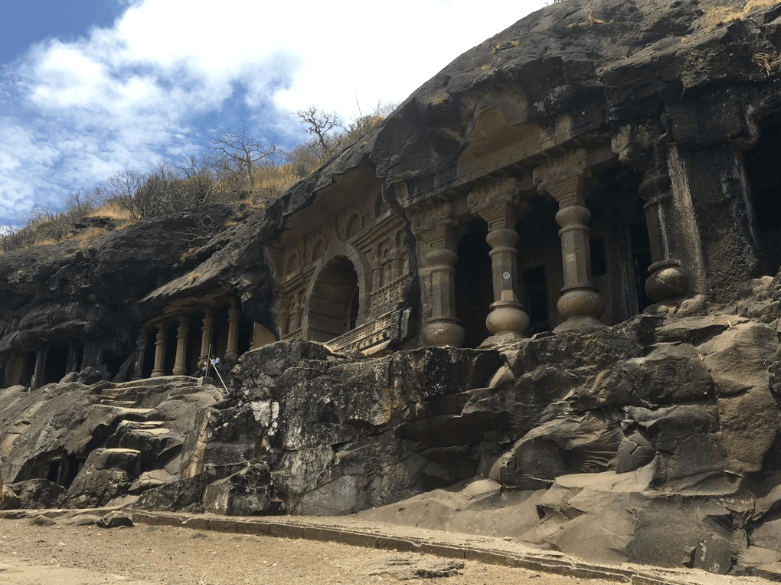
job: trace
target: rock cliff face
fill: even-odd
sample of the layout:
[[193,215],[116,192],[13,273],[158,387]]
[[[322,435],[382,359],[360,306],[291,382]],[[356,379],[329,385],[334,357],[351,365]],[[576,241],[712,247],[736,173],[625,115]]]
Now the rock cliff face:
[[[6,496],[0,507],[135,505],[141,508],[231,514],[351,514],[438,528],[507,536],[592,559],[693,566],[712,571],[781,573],[781,274],[781,176],[777,172],[781,102],[778,79],[781,11],[770,2],[563,1],[534,14],[461,56],[407,99],[387,120],[264,210],[249,215],[220,205],[136,225],[80,247],[69,243],[0,255],[0,381],[0,451]],[[213,347],[233,366],[212,381],[183,375],[201,366]],[[484,340],[485,315],[472,310],[485,300],[493,324],[512,323]],[[589,204],[601,248],[589,243]],[[550,288],[571,299],[552,308]],[[651,275],[643,298],[641,262]]]

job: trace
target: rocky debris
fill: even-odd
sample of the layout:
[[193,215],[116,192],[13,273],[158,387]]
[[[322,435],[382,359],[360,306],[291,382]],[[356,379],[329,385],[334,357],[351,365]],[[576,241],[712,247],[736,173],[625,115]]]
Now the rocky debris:
[[101,528],[106,528],[108,529],[120,527],[130,527],[134,526],[132,519],[127,513],[121,512],[110,512],[96,521],[96,525]]
[[19,499],[19,503],[18,508],[24,509],[45,508],[61,508],[65,498],[66,491],[64,487],[45,479],[31,479],[9,485],[8,487],[12,489]]
[[29,524],[33,526],[52,526],[57,524],[56,520],[43,514],[40,514],[35,516],[30,519]]
[[[429,527],[505,536],[601,561],[683,565],[721,572],[774,567],[775,523],[781,512],[781,462],[775,453],[781,441],[774,377],[781,347],[774,325],[720,315],[680,318],[642,315],[618,326],[589,334],[542,336],[493,350],[422,348],[374,358],[333,353],[321,344],[301,341],[279,342],[244,354],[233,371],[227,394],[183,376],[92,387],[72,382],[35,390],[7,389],[0,414],[9,455],[5,468],[16,481],[39,470],[77,470],[65,494],[64,506],[87,507],[133,502],[141,509],[205,511],[222,514],[362,514],[374,518]],[[83,456],[80,465],[61,463]]]
[[[31,392],[19,387],[2,390],[4,408],[0,416],[3,425],[2,444],[8,456],[4,471],[19,496],[23,507],[92,507],[106,505],[166,484],[178,478],[181,471],[191,463],[195,443],[185,448],[185,441],[192,436],[192,423],[201,411],[208,408],[222,398],[221,392],[209,385],[198,387],[195,379],[186,377],[162,377],[133,383],[86,385],[75,383],[51,384]],[[56,480],[48,481],[41,476]]]
[[[777,570],[781,489],[781,344],[781,277],[745,278],[761,261],[748,244],[730,236],[715,211],[733,191],[701,188],[696,210],[705,251],[701,295],[648,308],[648,313],[593,333],[542,334],[489,349],[419,348],[370,358],[338,354],[318,343],[286,340],[246,353],[232,372],[226,393],[181,375],[126,383],[136,350],[131,335],[151,318],[231,293],[239,297],[243,315],[274,328],[269,311],[275,292],[261,246],[285,228],[285,218],[311,204],[319,192],[358,167],[384,182],[383,199],[398,211],[396,185],[405,182],[407,198],[421,200],[455,176],[460,156],[473,145],[487,111],[508,131],[515,124],[554,129],[563,120],[590,140],[626,125],[645,125],[649,112],[663,112],[664,135],[685,159],[687,150],[722,164],[712,147],[722,142],[750,146],[757,136],[749,111],[776,112],[780,104],[776,69],[781,13],[769,3],[715,25],[715,9],[743,10],[745,2],[555,2],[464,54],[418,90],[381,124],[264,210],[225,228],[234,211],[223,206],[162,218],[103,236],[83,249],[72,243],[19,251],[0,257],[0,353],[37,350],[41,339],[60,344],[86,338],[82,371],[33,390],[18,386],[0,390],[0,451],[8,457],[5,479],[3,506],[62,505],[77,508],[133,503],[142,508],[240,514],[376,514],[448,529],[497,532],[543,546],[610,562],[634,561],[697,567],[712,571]],[[745,176],[719,174],[718,180],[740,182]],[[722,255],[734,264],[717,265]]]
[[464,563],[460,561],[427,559],[411,555],[393,555],[376,562],[362,563],[359,567],[341,560],[337,565],[341,568],[354,570],[369,577],[387,577],[400,581],[409,581],[423,579],[434,579],[445,578],[460,575],[464,567]]
[[0,491],[2,495],[0,498],[0,510],[13,510],[21,508],[21,500],[9,486],[3,486]]

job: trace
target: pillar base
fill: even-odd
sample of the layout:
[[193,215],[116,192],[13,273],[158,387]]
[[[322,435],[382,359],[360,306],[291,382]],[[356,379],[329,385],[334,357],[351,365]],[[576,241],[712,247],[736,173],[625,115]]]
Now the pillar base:
[[605,324],[599,320],[606,307],[605,300],[591,287],[574,287],[567,289],[562,289],[563,295],[558,299],[557,308],[561,317],[566,320],[554,329],[554,333],[571,332],[590,332],[604,328]]
[[465,330],[456,321],[449,319],[443,319],[439,320],[431,319],[421,332],[421,337],[424,345],[435,346],[446,346],[461,347],[465,337]]
[[486,326],[492,336],[496,336],[507,333],[514,333],[520,335],[521,338],[526,337],[530,322],[528,315],[522,310],[520,304],[515,301],[501,300],[490,304],[491,311],[486,320]]
[[554,333],[558,334],[565,333],[591,333],[606,328],[606,325],[596,318],[587,316],[583,317],[576,317],[568,320],[562,323],[554,329]]
[[645,284],[645,291],[649,298],[655,302],[672,299],[684,296],[688,289],[688,277],[686,273],[680,266],[679,262],[672,260],[667,260],[652,264],[649,268],[650,275]]
[[491,349],[503,346],[514,344],[529,338],[525,335],[517,332],[504,332],[489,336],[480,345],[477,349]]
[[153,370],[150,377],[153,378],[165,376],[165,372],[163,371],[161,371]]

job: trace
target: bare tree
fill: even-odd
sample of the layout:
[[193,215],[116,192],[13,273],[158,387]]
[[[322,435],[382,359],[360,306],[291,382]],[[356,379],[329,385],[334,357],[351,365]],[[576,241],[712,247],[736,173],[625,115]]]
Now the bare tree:
[[338,135],[342,134],[338,131],[343,128],[343,121],[335,111],[329,112],[321,110],[316,106],[313,105],[306,109],[297,111],[296,115],[299,119],[307,128],[307,132],[315,138],[320,147],[324,159],[333,154],[339,145]]
[[275,143],[267,144],[247,136],[246,125],[239,134],[230,132],[220,138],[212,140],[214,159],[213,164],[218,174],[222,174],[226,171],[235,170],[245,182],[247,189],[251,191],[255,189],[255,183],[253,169],[263,161],[270,158],[279,150]]

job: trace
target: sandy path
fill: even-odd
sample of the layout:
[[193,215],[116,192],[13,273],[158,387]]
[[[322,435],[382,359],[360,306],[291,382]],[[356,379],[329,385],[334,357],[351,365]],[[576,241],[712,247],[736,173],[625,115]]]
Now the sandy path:
[[236,585],[248,583],[269,585],[310,584],[361,585],[387,583],[454,585],[528,584],[535,585],[571,585],[575,583],[607,585],[604,581],[576,579],[466,561],[454,561],[417,553],[406,553],[360,548],[340,544],[213,532],[202,532],[179,528],[138,525],[130,528],[101,529],[93,525],[81,526],[66,525],[64,520],[48,526],[33,525],[29,519],[15,520],[2,519],[0,523],[0,585],[52,584],[67,585],[93,585],[109,583],[123,583],[131,585]]

